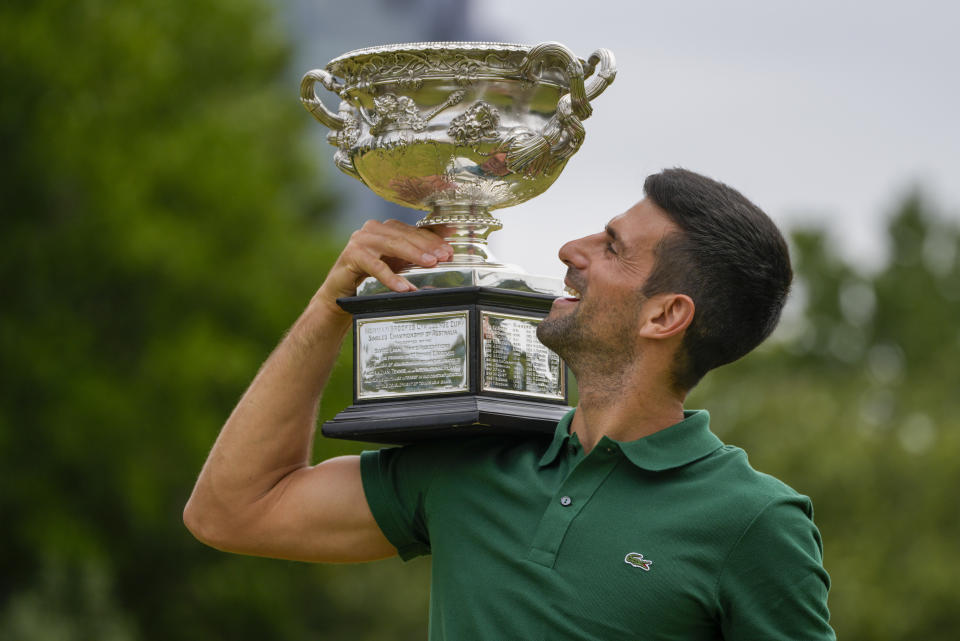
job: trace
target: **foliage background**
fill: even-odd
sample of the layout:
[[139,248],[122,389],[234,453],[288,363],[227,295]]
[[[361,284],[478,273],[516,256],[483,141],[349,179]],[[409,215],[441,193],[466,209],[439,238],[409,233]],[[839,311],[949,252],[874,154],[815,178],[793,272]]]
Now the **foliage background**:
[[[196,0],[183,12],[155,0],[121,4],[95,0],[12,0],[0,5],[0,164],[0,470],[0,640],[269,639],[413,639],[425,637],[429,560],[351,566],[319,566],[224,555],[197,544],[180,524],[180,511],[220,425],[259,365],[317,287],[343,239],[332,233],[332,200],[304,143],[311,123],[291,96],[286,39],[269,5],[258,0]],[[879,271],[859,273],[818,228],[793,233],[794,258],[800,281],[794,307],[775,340],[749,358],[713,374],[696,390],[689,405],[709,407],[721,437],[750,451],[753,463],[813,497],[834,585],[830,602],[839,635],[849,639],[952,639],[960,626],[954,569],[960,566],[960,506],[958,502],[958,364],[960,301],[959,230],[917,191],[890,208],[890,261]],[[350,362],[343,356],[322,408],[322,421],[348,402]],[[364,446],[320,439],[316,454],[319,459]]]

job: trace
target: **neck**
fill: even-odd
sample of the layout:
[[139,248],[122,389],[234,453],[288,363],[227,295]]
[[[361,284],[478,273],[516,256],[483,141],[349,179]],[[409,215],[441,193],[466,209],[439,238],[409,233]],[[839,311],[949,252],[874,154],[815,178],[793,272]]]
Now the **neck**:
[[576,433],[585,451],[589,452],[603,436],[620,441],[635,440],[669,427],[683,419],[683,404],[685,395],[677,392],[662,378],[641,371],[629,376],[623,372],[577,376],[580,398],[571,426],[571,432]]

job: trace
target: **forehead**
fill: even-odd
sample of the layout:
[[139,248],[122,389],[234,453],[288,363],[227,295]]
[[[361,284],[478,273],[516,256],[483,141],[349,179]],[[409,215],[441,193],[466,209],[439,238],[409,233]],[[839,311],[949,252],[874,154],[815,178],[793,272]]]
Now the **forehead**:
[[644,199],[623,213],[611,219],[606,228],[617,240],[626,246],[640,249],[645,248],[653,248],[665,235],[680,230],[676,225],[662,209],[649,200]]

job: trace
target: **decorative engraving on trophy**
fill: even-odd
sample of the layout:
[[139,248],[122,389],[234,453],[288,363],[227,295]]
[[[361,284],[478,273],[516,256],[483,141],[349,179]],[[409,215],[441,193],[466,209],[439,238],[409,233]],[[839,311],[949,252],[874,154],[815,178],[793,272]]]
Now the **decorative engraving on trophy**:
[[482,336],[482,386],[484,390],[559,400],[564,400],[565,382],[564,367],[558,355],[547,348],[536,338],[536,327],[541,322],[539,318],[487,312],[481,312]]
[[342,171],[354,177],[360,178],[353,163],[351,152],[362,134],[362,130],[357,109],[344,100],[339,106],[338,117],[342,123],[342,129],[331,129],[327,136],[328,142],[337,147],[334,157],[334,163]]
[[[456,197],[459,199],[466,199],[481,205],[487,205],[499,202],[508,197],[510,188],[505,182],[483,181],[466,182],[462,180],[458,180],[456,186]],[[479,218],[488,222],[491,218]],[[464,220],[463,215],[458,218]]]
[[450,96],[440,104],[425,113],[424,118],[428,121],[442,111],[461,102],[466,95],[466,91],[458,90],[450,94]]
[[396,80],[397,87],[402,90],[418,91],[422,87],[423,81],[414,69],[409,69],[405,74]]
[[558,105],[557,114],[547,123],[542,132],[536,132],[524,127],[517,127],[509,132],[500,148],[505,154],[505,164],[509,172],[521,173],[528,177],[538,176],[566,162],[580,147],[585,137],[585,131],[580,119],[570,113],[569,99],[565,96]]
[[478,101],[463,113],[452,120],[447,132],[450,137],[459,145],[476,145],[484,141],[490,141],[498,139],[498,130],[500,123],[500,116],[498,111],[486,101]]
[[468,311],[457,311],[434,314],[420,314],[390,317],[385,319],[357,320],[356,327],[357,399],[368,399],[452,393],[468,391],[467,347],[468,343]]
[[335,132],[336,136],[335,141],[338,148],[345,153],[349,153],[350,149],[356,144],[362,133],[360,121],[355,108],[344,100],[339,107],[339,117],[344,120],[344,125],[342,129]]
[[374,98],[374,110],[370,117],[371,126],[370,131],[371,135],[379,135],[392,126],[398,129],[410,129],[416,132],[423,131],[430,120],[443,110],[462,101],[465,95],[464,91],[459,90],[452,93],[440,104],[425,112],[421,112],[415,102],[408,96],[398,96],[392,93],[386,93]]
[[347,86],[360,88],[367,90],[378,84],[393,81],[402,89],[420,90],[424,80],[440,74],[452,77],[459,85],[466,86],[485,76],[500,76],[515,74],[524,58],[524,51],[507,50],[487,53],[482,58],[448,50],[419,52],[402,51],[365,54],[361,53],[333,61],[329,67],[336,76],[344,78]]
[[426,122],[415,102],[407,96],[397,96],[391,92],[374,98],[374,111],[370,116],[372,124],[370,128],[371,135],[377,135],[383,132],[388,126],[395,124],[401,128],[407,128],[419,131],[425,128]]
[[544,136],[525,127],[516,127],[509,132],[500,148],[503,153],[505,166],[508,173],[518,173],[528,177],[534,177],[543,173],[553,159],[550,144]]

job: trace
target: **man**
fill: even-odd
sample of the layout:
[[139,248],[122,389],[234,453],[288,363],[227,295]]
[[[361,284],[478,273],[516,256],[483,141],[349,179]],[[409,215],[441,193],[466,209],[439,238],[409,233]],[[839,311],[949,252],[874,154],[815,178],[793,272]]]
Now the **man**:
[[645,199],[592,235],[565,244],[560,251],[572,296],[557,300],[537,331],[541,341],[564,357],[579,381],[580,401],[576,410],[561,421],[553,438],[492,436],[441,440],[307,465],[318,401],[351,318],[334,303],[371,274],[399,293],[414,288],[394,270],[404,262],[430,267],[451,257],[451,249],[435,234],[396,223],[368,223],[353,236],[303,315],[262,368],[219,435],[185,511],[185,523],[200,540],[226,551],[312,561],[356,561],[433,554],[430,639],[542,640],[585,639],[833,639],[826,602],[829,579],[821,564],[821,545],[809,500],[771,477],[754,472],[741,449],[723,445],[710,431],[707,412],[683,410],[685,395],[708,370],[743,356],[768,336],[777,323],[792,277],[786,243],[768,217],[735,190],[687,170],[671,169],[647,178]]

